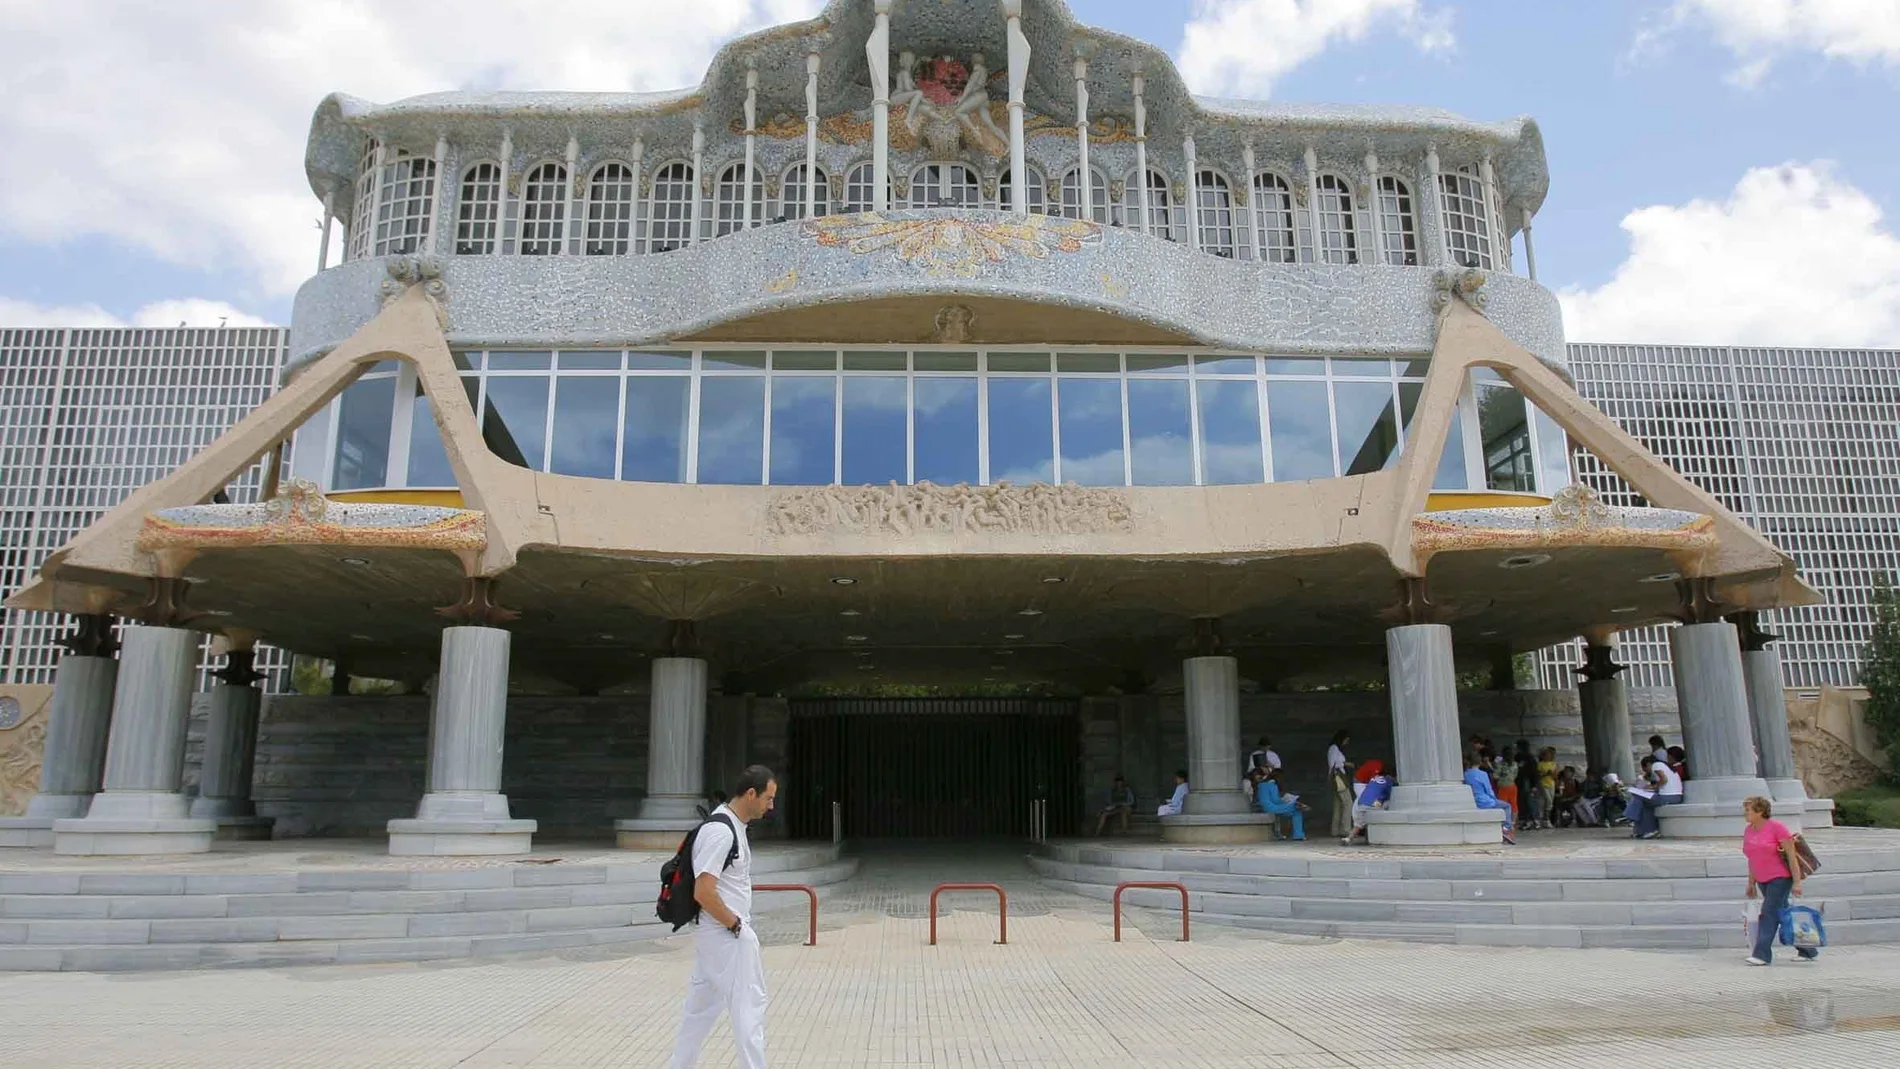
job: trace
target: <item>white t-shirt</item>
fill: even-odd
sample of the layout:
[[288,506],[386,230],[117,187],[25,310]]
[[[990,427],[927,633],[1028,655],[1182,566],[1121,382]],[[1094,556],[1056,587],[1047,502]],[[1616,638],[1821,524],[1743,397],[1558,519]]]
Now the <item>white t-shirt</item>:
[[1329,746],[1327,753],[1328,772],[1342,771],[1346,763],[1346,758],[1341,748],[1337,744]]
[[[723,815],[737,828],[738,855],[730,867],[721,869],[733,843],[734,835],[722,821],[711,820],[700,831],[695,841],[692,860],[695,877],[708,872],[717,873],[717,890],[726,907],[749,924],[752,887],[750,867],[752,857],[745,825],[726,805],[714,809],[713,817]],[[717,926],[717,922],[709,912],[702,910],[698,922],[702,926]]]
[[1270,748],[1252,750],[1248,756],[1247,765],[1249,769],[1256,767],[1264,767],[1273,770],[1278,770],[1282,768],[1282,762],[1280,756]]
[[1657,788],[1656,793],[1660,795],[1682,795],[1684,788],[1680,776],[1670,767],[1665,763],[1658,761],[1651,766],[1653,770],[1661,776],[1663,781],[1661,786]]

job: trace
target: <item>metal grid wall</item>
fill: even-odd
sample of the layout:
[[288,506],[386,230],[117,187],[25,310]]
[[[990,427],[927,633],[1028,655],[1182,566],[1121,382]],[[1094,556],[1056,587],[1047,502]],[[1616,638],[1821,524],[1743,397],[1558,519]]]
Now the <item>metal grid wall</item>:
[[[10,594],[30,580],[42,561],[133,491],[171,472],[210,443],[273,393],[286,353],[286,332],[278,328],[168,329],[0,330],[0,594]],[[0,682],[50,684],[60,651],[55,640],[70,624],[61,614],[0,611]],[[260,646],[258,664],[272,690],[283,689],[288,677],[288,653]],[[260,461],[228,486],[232,501],[255,501],[263,475]],[[201,686],[212,666],[208,651],[201,665]]]
[[[1580,392],[1661,458],[1710,493],[1795,559],[1805,580],[1825,597],[1824,603],[1770,613],[1765,627],[1780,635],[1785,681],[1791,687],[1854,685],[1871,618],[1868,602],[1876,572],[1900,577],[1900,351],[1776,349],[1575,344],[1567,352]],[[1619,660],[1632,667],[1625,677],[1634,686],[1672,686],[1667,628],[1649,627],[1623,633]],[[1578,478],[1617,504],[1643,505],[1641,497],[1585,450],[1574,454]],[[1540,682],[1545,687],[1572,687],[1582,643],[1572,642],[1540,653]]]

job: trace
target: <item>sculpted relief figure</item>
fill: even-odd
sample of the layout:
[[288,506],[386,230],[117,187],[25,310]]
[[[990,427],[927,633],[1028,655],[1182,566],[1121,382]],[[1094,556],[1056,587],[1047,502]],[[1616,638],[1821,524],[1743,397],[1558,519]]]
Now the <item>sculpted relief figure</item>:
[[915,83],[916,55],[907,50],[900,53],[896,78],[896,87],[890,98],[891,108],[905,108],[905,123],[913,135],[918,133],[923,116],[921,104],[925,96]]
[[987,83],[990,76],[981,53],[976,53],[961,97],[956,105],[955,115],[979,143],[988,147],[992,142],[1007,145],[1007,137],[997,125],[991,113]]

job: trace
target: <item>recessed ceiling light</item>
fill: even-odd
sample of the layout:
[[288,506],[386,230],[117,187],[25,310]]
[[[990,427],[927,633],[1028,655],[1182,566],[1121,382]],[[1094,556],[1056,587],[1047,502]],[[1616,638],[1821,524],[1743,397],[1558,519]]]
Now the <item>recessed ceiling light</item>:
[[351,556],[340,557],[341,563],[356,566],[368,566],[372,562],[366,558]]
[[991,671],[1002,671],[1006,669],[1006,665],[1001,663],[997,663],[989,666]]
[[868,640],[868,636],[857,634],[849,634],[844,636],[845,641],[850,642],[863,642]]
[[1633,614],[1639,611],[1639,606],[1624,606],[1610,609],[1611,613],[1622,615]]
[[1043,610],[1032,608],[1027,608],[1018,611],[1018,615],[1030,617],[1039,616],[1043,614]]
[[1650,584],[1669,583],[1683,578],[1679,572],[1671,571],[1655,574],[1642,578],[1639,582]]
[[847,617],[856,617],[862,615],[861,610],[851,609],[845,609],[840,612],[840,615]]
[[1040,581],[1045,584],[1059,584],[1065,582],[1064,577],[1054,576],[1049,576],[1044,578]]
[[994,656],[1012,656],[1015,651],[1010,649],[1001,649],[994,651]]
[[1001,636],[1006,640],[1018,640],[1022,639],[1026,636],[1021,633],[1008,633]]
[[602,633],[597,635],[597,638],[607,641],[614,641],[617,637],[612,634]]
[[371,642],[375,641],[371,636],[360,634],[351,634],[350,637],[354,640],[366,642]]
[[1538,553],[1536,554],[1526,554],[1509,557],[1500,562],[1499,567],[1506,569],[1520,569],[1534,567],[1547,563],[1551,558],[1550,554]]
[[1480,637],[1488,637],[1497,635],[1499,632],[1495,629],[1482,631],[1480,633]]
[[871,671],[875,670],[875,665],[872,664],[868,663],[862,663],[857,666],[861,671]]
[[831,578],[830,582],[836,585],[843,586],[855,585],[858,581],[856,578],[847,576],[840,576]]

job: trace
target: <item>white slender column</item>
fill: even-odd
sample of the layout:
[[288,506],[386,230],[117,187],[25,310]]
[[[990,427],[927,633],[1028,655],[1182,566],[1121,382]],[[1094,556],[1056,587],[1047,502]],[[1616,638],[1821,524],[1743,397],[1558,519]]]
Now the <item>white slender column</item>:
[[1441,200],[1440,161],[1435,143],[1428,143],[1424,159],[1424,186],[1417,205],[1425,265],[1442,266],[1448,261]]
[[512,130],[508,127],[504,127],[500,149],[498,197],[495,241],[493,246],[496,256],[506,252],[510,175],[513,153]]
[[[1743,668],[1759,772],[1767,783],[1774,806],[1774,816],[1787,824],[1789,817],[1802,819],[1810,801],[1795,762],[1787,717],[1787,707],[1779,653],[1770,644],[1780,637],[1760,630],[1756,613],[1746,613],[1735,616],[1741,641]],[[1823,807],[1816,818],[1826,813]]]
[[123,649],[116,678],[102,787],[84,818],[55,821],[55,852],[80,855],[200,853],[208,851],[216,827],[213,821],[189,818],[187,799],[180,789],[185,745],[200,633],[174,627],[127,625],[120,630]]
[[1457,695],[1451,629],[1443,624],[1427,623],[1393,627],[1386,632],[1397,783],[1388,809],[1373,812],[1368,819],[1368,840],[1375,845],[1446,845],[1499,843],[1503,816],[1500,810],[1478,810],[1471,789],[1462,782]]
[[1321,230],[1320,207],[1317,183],[1317,157],[1315,148],[1310,144],[1305,147],[1303,159],[1307,197],[1307,212],[1309,220],[1311,240],[1311,261],[1317,263],[1324,263],[1324,244]]
[[1532,212],[1527,208],[1522,210],[1521,218],[1527,274],[1529,279],[1533,281],[1537,280],[1537,274],[1532,237]]
[[1031,50],[1029,41],[1021,28],[1022,0],[1002,0],[1008,44],[1008,69],[1011,169],[1012,212],[1025,217],[1029,211],[1027,188],[1028,178],[1025,137],[1025,91]]
[[330,245],[332,228],[335,215],[334,208],[334,191],[326,190],[323,199],[323,216],[321,230],[318,272],[326,271]]
[[1145,82],[1144,75],[1138,72],[1133,75],[1133,90],[1136,136],[1137,200],[1140,219],[1140,231],[1144,234],[1150,233],[1150,194],[1148,186],[1148,172],[1146,150],[1146,114],[1144,94]]
[[488,855],[529,852],[537,821],[511,819],[507,797],[500,792],[505,730],[511,635],[503,629],[483,626],[454,626],[443,629],[439,674],[431,716],[427,791],[419,803],[416,818],[388,821],[389,851],[392,855]]
[[1682,732],[1692,777],[1684,788],[1683,803],[1659,810],[1665,837],[1739,838],[1744,825],[1741,804],[1746,797],[1768,795],[1768,786],[1758,773],[1737,628],[1725,621],[1686,624],[1670,631]]
[[1508,222],[1505,218],[1491,153],[1487,151],[1481,159],[1481,181],[1487,204],[1487,216],[1492,220],[1494,257],[1498,269],[1511,271],[1512,247],[1508,231]]
[[1364,159],[1370,196],[1369,208],[1371,223],[1371,234],[1373,246],[1370,256],[1361,256],[1361,263],[1382,264],[1386,262],[1385,255],[1380,178],[1380,162],[1375,149],[1370,146]]
[[629,250],[636,253],[647,251],[646,240],[641,233],[642,210],[647,198],[642,195],[644,162],[644,138],[636,135],[630,154],[631,175],[633,194],[629,223]]
[[1253,213],[1257,210],[1256,197],[1253,180],[1257,164],[1253,143],[1249,140],[1243,143],[1242,159],[1244,171],[1234,192],[1236,204],[1236,228],[1239,232],[1238,247],[1240,258],[1259,261],[1260,256],[1256,248],[1257,236]]
[[1236,658],[1226,656],[1195,656],[1182,661],[1188,740],[1188,765],[1190,792],[1186,805],[1187,814],[1236,814],[1248,812],[1248,800],[1237,787],[1241,775],[1238,676]]
[[703,123],[695,121],[692,140],[692,167],[691,208],[689,218],[690,231],[687,244],[697,244],[700,238],[702,206],[706,193],[702,184],[705,139]]
[[1183,139],[1184,160],[1187,173],[1187,210],[1185,214],[1188,233],[1187,240],[1189,247],[1198,250],[1200,246],[1199,226],[1198,165],[1194,137],[1190,134]]
[[756,122],[758,76],[756,55],[746,57],[746,83],[747,91],[744,107],[745,131],[745,152],[741,183],[740,197],[742,202],[741,229],[750,229],[754,225],[752,192],[755,172],[757,135]]
[[0,847],[51,847],[54,843],[53,822],[84,817],[101,784],[118,662],[112,657],[114,647],[109,616],[78,616],[79,631],[61,642],[71,650],[59,660],[46,726],[37,793],[28,799],[24,816],[0,818]]
[[892,0],[873,0],[875,20],[874,28],[866,44],[873,96],[873,178],[872,211],[883,212],[889,209],[889,17]]
[[698,823],[698,807],[705,801],[704,774],[709,663],[702,658],[674,656],[653,659],[651,677],[646,796],[641,803],[637,819],[615,821],[617,840],[622,848],[673,848],[682,833]]
[[579,238],[576,212],[577,204],[576,190],[579,183],[578,166],[579,147],[575,136],[571,132],[566,146],[565,165],[563,231],[555,249],[556,256],[570,253],[570,248]]
[[819,123],[818,108],[818,88],[821,63],[821,54],[814,48],[806,57],[807,82],[806,87],[806,138],[804,203],[803,218],[811,219],[816,217],[818,184],[820,180],[817,166],[818,132]]
[[197,798],[191,803],[190,816],[214,820],[218,824],[217,838],[235,840],[270,839],[275,820],[257,816],[251,794],[262,693],[252,685],[264,677],[254,670],[254,650],[248,642],[227,651],[225,667],[216,674],[219,681],[211,690]]
[[433,186],[426,226],[423,250],[425,254],[434,255],[437,249],[438,224],[444,208],[443,192],[446,187],[445,175],[448,145],[445,136],[438,135],[433,158]]
[[1088,104],[1089,98],[1087,84],[1088,60],[1078,55],[1074,62],[1079,163],[1078,180],[1078,218],[1084,221],[1092,221],[1092,179],[1089,158]]

